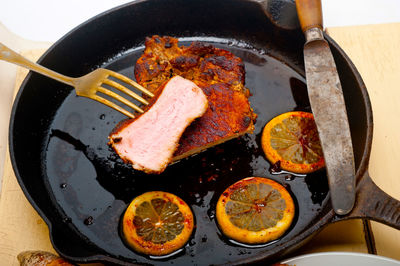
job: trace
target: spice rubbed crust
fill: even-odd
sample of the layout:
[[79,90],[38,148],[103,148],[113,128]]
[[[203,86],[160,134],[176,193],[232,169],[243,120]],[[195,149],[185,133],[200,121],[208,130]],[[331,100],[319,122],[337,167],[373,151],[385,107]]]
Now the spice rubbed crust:
[[254,123],[256,116],[250,106],[248,99],[250,92],[244,87],[245,75],[244,65],[241,59],[230,52],[202,42],[194,42],[188,47],[183,46],[179,47],[177,38],[153,36],[146,39],[144,53],[137,61],[135,68],[135,77],[138,83],[157,95],[164,82],[177,75],[181,76],[192,81],[203,90],[208,100],[208,108],[203,116],[192,123],[184,132],[179,142],[179,146],[174,155],[173,161],[181,159],[244,134],[254,132]]

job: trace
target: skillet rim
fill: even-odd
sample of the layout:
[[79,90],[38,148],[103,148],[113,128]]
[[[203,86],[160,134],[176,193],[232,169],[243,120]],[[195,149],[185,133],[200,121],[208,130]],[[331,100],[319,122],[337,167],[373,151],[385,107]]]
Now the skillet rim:
[[[34,208],[45,222],[49,229],[49,234],[52,245],[55,250],[65,258],[80,262],[88,262],[101,261],[115,263],[121,263],[123,260],[118,259],[101,254],[97,254],[86,257],[74,257],[66,255],[55,245],[54,238],[54,229],[57,228],[44,213],[40,207],[38,206],[30,195],[25,185],[22,181],[15,159],[15,152],[13,146],[14,139],[12,134],[14,127],[14,119],[20,98],[26,85],[30,80],[32,74],[30,71],[22,83],[14,100],[10,118],[9,129],[9,150],[10,160],[19,185],[28,201]],[[364,173],[367,171],[371,150],[373,130],[373,121],[371,104],[366,87],[358,71],[353,63],[347,55],[333,39],[324,32],[324,36],[330,46],[334,48],[344,60],[350,69],[358,85],[365,105],[367,129],[364,150],[356,175],[357,183],[363,178]],[[272,257],[281,256],[287,254],[292,251],[284,251],[287,250],[296,249],[300,243],[303,243],[307,238],[311,238],[315,233],[319,232],[322,228],[330,223],[336,217],[330,205],[325,207],[330,209],[320,220],[308,226],[306,230],[280,245],[275,248],[260,255],[255,255],[250,258],[239,260],[233,263],[233,265],[253,262],[257,262]],[[71,30],[56,42],[39,58],[38,63],[41,63],[47,56],[56,47],[72,34],[86,25],[104,16],[129,6],[143,2],[147,2],[150,0],[137,0],[113,8],[97,15],[80,24]],[[95,246],[100,252],[101,248]],[[255,2],[252,0],[246,0],[249,2]]]

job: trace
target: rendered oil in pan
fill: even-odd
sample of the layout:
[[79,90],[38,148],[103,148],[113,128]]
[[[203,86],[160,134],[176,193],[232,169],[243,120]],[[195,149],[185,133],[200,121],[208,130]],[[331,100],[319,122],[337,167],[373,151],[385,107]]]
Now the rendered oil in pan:
[[[136,171],[121,161],[118,157],[107,145],[107,137],[116,124],[126,117],[106,107],[81,97],[76,97],[74,91],[66,98],[55,117],[49,131],[49,140],[45,155],[46,169],[49,185],[57,202],[66,216],[64,220],[102,249],[118,258],[131,262],[156,264],[203,265],[227,263],[265,252],[285,239],[289,239],[306,228],[309,223],[320,215],[319,211],[327,202],[328,188],[325,171],[320,171],[310,175],[299,177],[286,173],[271,173],[271,166],[264,156],[260,143],[261,132],[265,124],[276,115],[293,110],[310,111],[303,77],[292,69],[275,58],[245,47],[236,46],[226,43],[213,45],[229,50],[244,60],[246,72],[246,86],[252,94],[250,98],[251,105],[258,116],[254,134],[241,137],[218,146],[169,166],[165,172],[160,175],[149,175]],[[223,236],[217,225],[215,215],[215,205],[219,196],[225,188],[237,181],[248,176],[268,177],[284,185],[291,192],[296,204],[296,217],[287,233],[278,240],[264,245],[248,246],[233,242]],[[125,209],[131,200],[139,194],[156,190],[160,190],[174,193],[186,201],[194,212],[196,225],[193,235],[184,248],[170,256],[160,258],[144,256],[136,253],[126,246],[122,240],[119,231],[119,223]],[[133,76],[133,66],[144,49],[137,49],[116,58],[103,66],[131,77]]]

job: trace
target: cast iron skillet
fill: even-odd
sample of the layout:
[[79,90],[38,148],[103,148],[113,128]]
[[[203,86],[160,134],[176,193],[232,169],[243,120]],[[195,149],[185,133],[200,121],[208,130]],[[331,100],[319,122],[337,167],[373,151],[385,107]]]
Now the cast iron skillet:
[[[109,132],[124,117],[112,110],[88,99],[76,97],[72,88],[32,73],[24,81],[14,103],[11,118],[9,140],[11,159],[19,184],[30,202],[48,224],[54,248],[63,256],[75,262],[88,262],[97,261],[118,263],[181,264],[239,264],[264,260],[273,261],[281,258],[300,246],[326,224],[343,219],[358,218],[370,218],[400,229],[400,203],[387,195],[373,184],[367,172],[372,136],[372,112],[366,89],[356,69],[344,53],[333,40],[326,36],[331,46],[341,79],[348,111],[357,169],[358,190],[356,206],[350,215],[342,217],[335,216],[330,206],[325,171],[305,176],[297,176],[286,173],[273,173],[260,148],[260,133],[265,123],[278,114],[293,110],[310,110],[305,87],[302,51],[304,40],[301,31],[297,29],[292,1],[208,0],[151,0],[131,3],[101,14],[73,30],[49,49],[38,62],[44,66],[70,76],[79,76],[101,66],[132,76],[135,62],[142,52],[145,37],[155,34],[179,37],[183,45],[195,40],[206,41],[231,51],[244,60],[246,69],[246,85],[252,93],[251,104],[258,116],[254,134],[234,140],[172,165],[160,176],[147,176],[124,165],[106,144]],[[276,241],[261,246],[247,246],[227,240],[219,230],[215,218],[215,204],[221,192],[229,185],[247,176],[259,176],[271,178],[286,186],[296,201],[296,218],[287,233]],[[177,194],[191,206],[196,218],[196,228],[191,238],[184,248],[175,254],[162,258],[142,256],[129,249],[119,236],[119,221],[128,203],[136,196],[148,190],[163,190]]]

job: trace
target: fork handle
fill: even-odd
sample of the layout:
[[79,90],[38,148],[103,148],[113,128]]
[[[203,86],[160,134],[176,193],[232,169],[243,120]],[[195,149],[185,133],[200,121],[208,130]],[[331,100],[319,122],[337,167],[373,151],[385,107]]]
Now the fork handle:
[[74,87],[74,78],[69,77],[58,73],[42,66],[31,61],[14,51],[9,48],[0,42],[0,60],[3,60],[23,67],[41,74]]

